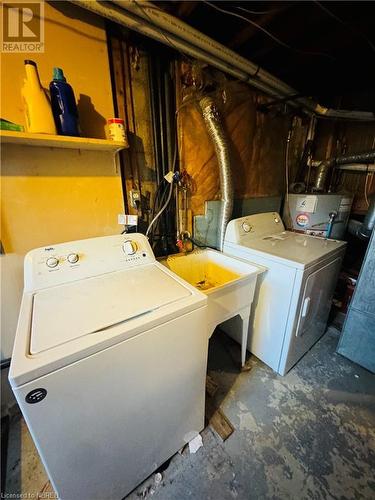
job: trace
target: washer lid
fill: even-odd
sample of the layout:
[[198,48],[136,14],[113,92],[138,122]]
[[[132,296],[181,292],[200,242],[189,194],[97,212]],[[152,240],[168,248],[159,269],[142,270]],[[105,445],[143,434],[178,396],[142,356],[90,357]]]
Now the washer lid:
[[347,244],[342,241],[321,238],[287,231],[281,233],[266,235],[256,239],[242,240],[240,245],[257,251],[266,253],[275,257],[291,263],[296,267],[306,267],[325,257],[343,247]]
[[157,266],[152,265],[120,272],[106,274],[101,276],[42,290],[34,294],[31,328],[30,353],[35,354],[42,352],[80,337],[101,331],[118,323],[124,323],[124,330],[130,327],[131,320],[166,305],[190,296],[192,292]]

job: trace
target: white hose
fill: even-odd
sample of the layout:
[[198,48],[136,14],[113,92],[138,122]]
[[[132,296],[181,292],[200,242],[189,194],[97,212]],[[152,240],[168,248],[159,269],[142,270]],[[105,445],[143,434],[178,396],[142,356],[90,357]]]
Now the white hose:
[[170,184],[169,192],[168,197],[166,201],[160,210],[155,216],[148,226],[146,233],[146,237],[148,237],[150,231],[153,225],[157,220],[169,204],[172,195],[173,189],[173,180]]

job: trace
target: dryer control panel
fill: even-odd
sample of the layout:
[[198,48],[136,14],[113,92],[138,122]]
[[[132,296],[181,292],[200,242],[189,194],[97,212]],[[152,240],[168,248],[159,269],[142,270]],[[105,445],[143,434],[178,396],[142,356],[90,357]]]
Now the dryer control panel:
[[232,220],[228,224],[225,236],[225,241],[237,244],[241,244],[242,242],[260,238],[266,235],[267,236],[283,232],[285,229],[281,216],[276,212],[269,212],[265,213],[255,214]]
[[108,236],[75,241],[38,248],[31,251],[26,255],[24,265],[24,280],[25,290],[29,291],[87,278],[103,274],[122,270],[155,262],[155,257],[147,238],[141,233],[130,233],[129,234]]

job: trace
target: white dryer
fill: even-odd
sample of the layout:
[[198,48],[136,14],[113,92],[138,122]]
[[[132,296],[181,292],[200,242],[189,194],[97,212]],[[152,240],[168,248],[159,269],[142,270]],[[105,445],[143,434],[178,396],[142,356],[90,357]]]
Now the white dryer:
[[29,252],[25,259],[25,285],[9,376],[13,390],[55,491],[62,500],[83,499],[121,499],[204,428],[205,381],[208,344],[206,308],[206,296],[182,280],[156,261],[146,238],[140,234],[96,238],[49,246]]
[[[227,227],[223,252],[266,267],[267,271],[258,278],[258,283],[254,298],[248,338],[248,350],[281,375],[287,373],[325,331],[334,291],[345,250],[345,242],[304,235],[285,230],[280,214],[274,212],[246,216],[230,221]],[[233,327],[229,321],[224,328],[228,330]]]

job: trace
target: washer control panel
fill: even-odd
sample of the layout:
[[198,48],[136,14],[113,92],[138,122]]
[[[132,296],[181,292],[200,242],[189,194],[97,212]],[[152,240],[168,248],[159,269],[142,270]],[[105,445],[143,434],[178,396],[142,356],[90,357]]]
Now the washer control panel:
[[137,251],[138,247],[136,242],[130,239],[128,240],[127,240],[123,243],[122,248],[125,254],[128,255],[135,255]]
[[133,233],[128,234],[102,237],[51,245],[33,250],[26,255],[24,264],[25,290],[35,290],[91,277],[110,272],[120,271],[129,268],[155,262],[155,257],[147,239],[143,234]]

